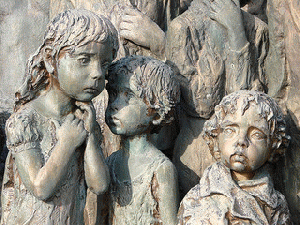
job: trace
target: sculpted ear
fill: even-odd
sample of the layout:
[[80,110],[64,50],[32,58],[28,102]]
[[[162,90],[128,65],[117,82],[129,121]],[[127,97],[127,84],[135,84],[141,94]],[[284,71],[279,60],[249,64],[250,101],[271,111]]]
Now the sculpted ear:
[[277,161],[278,161],[279,157],[284,154],[285,150],[282,146],[281,148],[282,141],[281,140],[273,139],[272,142],[271,149],[272,147],[271,151],[272,151],[268,160],[269,162],[274,163]]
[[46,70],[51,74],[53,74],[55,70],[55,61],[53,57],[53,48],[49,46],[45,46],[42,50],[43,59]]
[[158,113],[156,117],[154,117],[153,121],[152,119],[152,124],[156,126],[160,125],[162,123],[163,119]]
[[159,125],[163,122],[165,124],[169,124],[173,122],[175,120],[174,115],[174,110],[172,110],[160,109],[155,115],[153,121],[152,120],[153,125]]
[[210,148],[212,156],[217,160],[215,161],[220,161],[221,159],[221,153],[219,148],[218,141],[217,137],[211,137],[213,144],[213,145],[211,150]]
[[213,129],[209,131],[205,131],[205,128],[202,133],[202,137],[205,141],[209,148],[211,154],[217,161],[221,160],[221,155],[219,147],[218,138],[219,133],[220,133],[219,129]]

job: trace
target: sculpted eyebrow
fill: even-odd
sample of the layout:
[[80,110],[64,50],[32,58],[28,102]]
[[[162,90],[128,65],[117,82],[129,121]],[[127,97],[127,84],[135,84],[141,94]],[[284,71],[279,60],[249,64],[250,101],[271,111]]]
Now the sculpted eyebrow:
[[260,124],[255,124],[252,126],[251,127],[258,130],[262,132],[263,132],[266,136],[269,132],[268,128],[264,127],[265,126],[260,126]]
[[95,53],[84,52],[80,52],[78,53],[73,53],[74,56],[86,55],[87,56],[93,56],[97,54]]
[[231,121],[227,120],[226,120],[221,123],[221,127],[232,126],[238,125],[237,124]]

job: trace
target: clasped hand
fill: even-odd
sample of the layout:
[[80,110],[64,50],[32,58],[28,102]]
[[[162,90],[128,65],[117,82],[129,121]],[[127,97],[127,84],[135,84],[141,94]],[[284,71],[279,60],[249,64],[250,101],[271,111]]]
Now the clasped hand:
[[61,126],[57,127],[57,137],[60,142],[71,146],[77,148],[82,145],[83,142],[87,139],[88,135],[93,133],[97,130],[96,113],[94,107],[91,103],[75,102],[78,107],[74,114],[69,114],[65,119]]

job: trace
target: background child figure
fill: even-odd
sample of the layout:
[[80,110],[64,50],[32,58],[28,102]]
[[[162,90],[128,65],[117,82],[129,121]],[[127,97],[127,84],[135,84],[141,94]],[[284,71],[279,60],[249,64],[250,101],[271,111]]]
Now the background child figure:
[[171,225],[176,223],[176,215],[179,203],[178,198],[177,175],[175,168],[169,159],[148,140],[151,133],[159,131],[160,126],[172,120],[172,115],[175,105],[179,99],[179,87],[174,77],[173,71],[164,63],[160,61],[146,57],[138,56],[132,56],[120,60],[113,64],[109,72],[107,89],[109,94],[109,101],[106,113],[106,121],[112,132],[122,136],[122,148],[107,158],[108,164],[110,168],[112,183],[109,195],[109,224],[122,225],[120,224],[137,225],[166,224]]
[[194,187],[182,200],[178,215],[179,219],[179,224],[291,224],[289,212],[284,196],[275,190],[266,168],[267,162],[273,162],[281,154],[283,154],[288,142],[288,137],[285,133],[286,128],[282,113],[280,109],[273,99],[263,93],[254,91],[237,91],[225,97],[220,104],[215,107],[215,115],[208,121],[204,124],[204,138],[207,140],[211,153],[218,162],[207,168],[199,184]]
[[105,81],[105,74],[109,65],[114,58],[118,49],[117,32],[111,23],[106,19],[86,10],[78,11],[73,10],[59,14],[48,26],[43,43],[33,57],[29,59],[24,83],[19,92],[16,93],[16,111],[9,119],[6,124],[7,144],[10,151],[7,158],[2,191],[2,224],[83,224],[83,211],[85,206],[86,186],[98,195],[107,189],[110,181],[108,169],[104,161],[101,148],[101,135],[100,128],[95,119],[95,111],[91,103],[92,98],[96,96],[104,89]]

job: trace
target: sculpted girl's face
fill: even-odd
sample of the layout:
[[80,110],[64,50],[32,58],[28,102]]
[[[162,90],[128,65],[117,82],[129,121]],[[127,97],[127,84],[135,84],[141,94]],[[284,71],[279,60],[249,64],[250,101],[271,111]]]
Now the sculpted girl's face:
[[238,109],[235,113],[226,115],[221,125],[221,132],[218,137],[218,141],[222,162],[233,171],[240,173],[252,173],[266,163],[270,156],[271,152],[271,143],[268,123],[265,118],[261,118],[259,107],[254,104],[250,104],[249,110],[248,108],[243,115],[241,111],[241,102],[238,102]]
[[67,95],[79,101],[89,101],[96,96],[102,92],[105,86],[105,75],[107,71],[108,67],[113,59],[112,45],[110,42],[102,43],[95,42],[91,42],[87,44],[79,47],[75,47],[74,51],[71,53],[67,51],[61,51],[57,65],[57,72],[58,80],[60,85],[60,89]]

